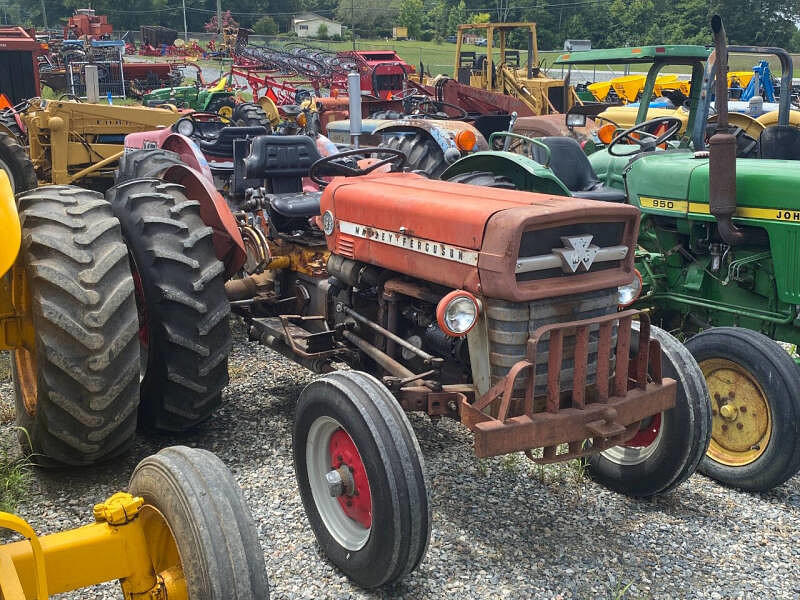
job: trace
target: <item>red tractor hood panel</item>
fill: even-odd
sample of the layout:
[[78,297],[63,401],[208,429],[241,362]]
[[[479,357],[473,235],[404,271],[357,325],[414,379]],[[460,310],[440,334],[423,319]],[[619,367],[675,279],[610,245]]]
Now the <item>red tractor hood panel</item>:
[[438,181],[407,173],[395,173],[356,178],[337,179],[326,189],[321,201],[321,211],[331,210],[336,219],[415,237],[476,250],[481,249],[486,224],[490,217],[498,211],[518,206],[535,205],[545,214],[564,209],[566,198]]
[[[568,197],[559,197],[431,180],[418,174],[378,174],[357,178],[336,178],[325,190],[320,201],[324,222],[329,211],[334,219],[334,230],[327,238],[329,250],[339,255],[454,288],[463,288],[478,294],[487,291],[494,297],[516,300],[546,294],[545,286],[537,285],[535,289],[523,289],[514,282],[514,270],[522,232],[569,223],[616,220],[626,222],[626,241],[631,248],[638,226],[638,210],[634,207]],[[623,270],[629,274],[607,272],[608,285],[618,285],[616,279],[626,282],[632,267],[632,252]],[[598,277],[586,275],[580,277],[587,289],[601,283]],[[569,293],[566,287],[552,295]]]

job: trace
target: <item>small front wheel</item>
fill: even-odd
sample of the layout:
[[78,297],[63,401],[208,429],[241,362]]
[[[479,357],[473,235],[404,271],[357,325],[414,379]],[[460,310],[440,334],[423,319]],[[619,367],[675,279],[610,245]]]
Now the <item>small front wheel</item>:
[[314,380],[302,391],[296,412],[293,440],[294,465],[301,496],[311,527],[323,551],[331,561],[358,585],[372,588],[397,581],[415,569],[423,559],[430,536],[431,512],[421,453],[407,417],[387,388],[371,375],[356,371],[339,371]]
[[[589,474],[596,480],[612,490],[635,497],[648,497],[667,493],[682,483],[696,470],[708,447],[711,428],[711,415],[706,384],[702,372],[691,355],[681,343],[668,333],[656,327],[651,327],[651,337],[660,343],[662,354],[662,374],[677,381],[676,405],[672,408],[645,420],[636,435],[623,445],[612,447],[588,459]],[[638,348],[638,323],[634,323],[631,348]]]
[[258,539],[258,531],[240,490],[231,473],[218,457],[206,450],[177,446],[167,448],[142,460],[135,469],[129,484],[130,493],[145,500],[139,513],[153,570],[163,579],[184,580],[187,594],[191,600],[269,600],[269,589],[264,554]]
[[716,327],[704,331],[687,341],[686,346],[698,362],[708,384],[713,421],[711,445],[700,468],[701,472],[723,484],[751,491],[765,491],[784,483],[800,470],[800,379],[794,360],[777,342],[758,332],[738,327]]

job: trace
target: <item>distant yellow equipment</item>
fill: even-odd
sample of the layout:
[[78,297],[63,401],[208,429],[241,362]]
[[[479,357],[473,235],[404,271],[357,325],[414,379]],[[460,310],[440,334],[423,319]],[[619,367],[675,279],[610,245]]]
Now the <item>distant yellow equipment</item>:
[[[457,31],[454,77],[459,83],[493,92],[515,97],[527,105],[534,115],[564,113],[573,106],[577,98],[574,91],[564,80],[548,77],[539,58],[537,41],[536,22],[513,22],[505,23],[459,24]],[[527,52],[507,47],[507,35],[514,30],[523,30],[527,41]],[[461,50],[468,38],[475,44],[486,48],[485,53]],[[495,32],[499,38],[499,48],[494,47]]]

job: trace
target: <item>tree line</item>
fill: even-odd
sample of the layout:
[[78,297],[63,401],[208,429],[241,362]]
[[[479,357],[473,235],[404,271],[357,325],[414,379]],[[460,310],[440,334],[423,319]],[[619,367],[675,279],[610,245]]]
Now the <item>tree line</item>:
[[[455,34],[455,26],[461,23],[489,21],[534,21],[538,24],[539,47],[544,50],[561,48],[565,39],[589,39],[594,48],[652,44],[711,44],[709,21],[711,14],[723,14],[730,42],[736,44],[785,47],[791,51],[800,51],[800,36],[796,23],[800,22],[800,0],[521,0],[513,3],[509,0],[222,0],[223,10],[229,11],[239,24],[269,33],[289,32],[293,14],[311,11],[340,22],[360,38],[377,38],[391,35],[393,26],[406,26],[413,39],[442,41]],[[89,4],[100,14],[106,14],[116,30],[137,29],[142,25],[160,25],[183,30],[183,14],[181,0],[47,0],[8,0],[5,16],[7,23],[42,27],[45,15],[49,26],[60,26],[73,11]],[[216,12],[216,0],[185,0],[187,25],[190,31],[201,31]],[[523,37],[511,38],[511,45],[523,46]]]

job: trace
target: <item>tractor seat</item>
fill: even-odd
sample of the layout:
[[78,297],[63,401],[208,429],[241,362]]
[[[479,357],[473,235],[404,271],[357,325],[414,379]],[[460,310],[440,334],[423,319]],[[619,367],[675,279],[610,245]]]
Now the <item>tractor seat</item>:
[[269,222],[277,233],[296,235],[296,232],[308,232],[310,228],[308,220],[320,214],[320,208],[321,192],[313,192],[307,193],[300,192],[296,193],[287,193],[271,194],[269,198]]
[[774,125],[766,128],[761,133],[759,142],[760,148],[760,158],[767,159],[775,159],[800,160],[800,129],[793,126]]
[[[550,149],[551,156],[549,167],[571,193],[575,197],[602,201],[623,203],[627,201],[627,197],[624,191],[604,186],[600,181],[594,171],[588,158],[575,138],[554,136],[537,138]],[[530,144],[533,159],[543,164],[546,162],[546,154],[544,150],[534,144]]]
[[292,194],[302,191],[302,177],[307,176],[312,164],[321,158],[319,151],[314,140],[308,136],[298,135],[287,136],[271,135],[264,135],[254,139],[249,154],[244,160],[244,176],[249,179],[267,179],[270,191],[275,194]]
[[320,202],[322,192],[304,192],[300,193],[290,193],[274,194],[270,195],[270,210],[286,218],[311,218],[320,214]]
[[193,139],[204,153],[215,156],[229,157],[233,157],[233,140],[251,138],[264,135],[268,132],[264,126],[251,126],[249,127],[222,127],[213,137],[205,138],[194,137]]

